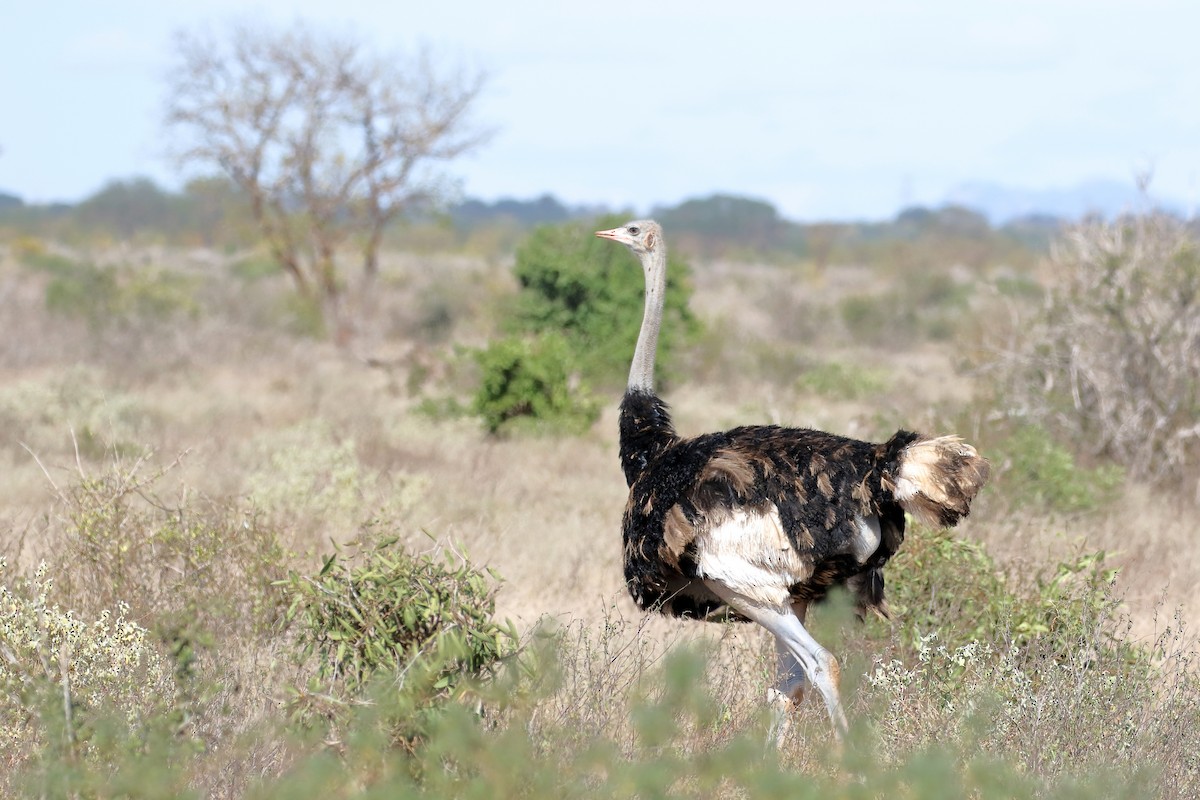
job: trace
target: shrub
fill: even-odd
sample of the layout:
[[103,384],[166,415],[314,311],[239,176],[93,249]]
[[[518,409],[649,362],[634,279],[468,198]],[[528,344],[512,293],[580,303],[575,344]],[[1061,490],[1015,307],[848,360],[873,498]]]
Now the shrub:
[[31,577],[8,581],[6,561],[0,559],[0,633],[0,750],[10,765],[46,745],[49,732],[59,732],[72,750],[78,746],[87,754],[94,726],[105,713],[117,714],[126,722],[126,737],[137,720],[173,693],[169,667],[152,646],[148,631],[130,620],[128,606],[118,603],[115,615],[111,609],[102,609],[90,623],[75,611],[62,609],[53,599],[53,573],[43,561]]
[[872,752],[885,763],[903,763],[932,742],[961,752],[984,751],[1050,786],[1089,770],[1109,770],[1112,777],[1158,787],[1157,796],[1190,797],[1190,782],[1200,769],[1197,694],[1200,690],[1194,671],[1194,641],[1186,630],[1168,626],[1153,643],[1132,635],[1112,586],[1116,571],[1105,567],[1104,553],[1084,554],[1023,582],[1003,577],[977,543],[954,541],[947,531],[931,531],[917,526],[890,567],[897,620],[905,646],[898,657],[877,659],[862,696],[880,739]]
[[537,338],[509,337],[492,342],[488,347],[474,353],[480,372],[480,383],[473,400],[473,411],[481,416],[489,432],[497,433],[519,425],[548,427],[555,430],[582,431],[591,426],[599,416],[599,408],[584,388],[575,382],[572,371],[576,361],[573,351],[561,335],[547,333]]
[[240,280],[250,283],[284,274],[284,270],[275,260],[256,254],[238,260],[230,264],[228,268],[229,274]]
[[1026,507],[1034,506],[1049,512],[1069,513],[1093,511],[1108,502],[1112,492],[1120,486],[1124,478],[1123,470],[1115,465],[1104,465],[1091,469],[1081,466],[1073,454],[1054,440],[1049,432],[1037,425],[1017,424],[1006,435],[1000,437],[987,449],[996,467],[996,486],[1012,501]]
[[110,455],[123,456],[140,456],[145,448],[138,443],[147,439],[158,424],[158,418],[133,394],[110,387],[100,371],[91,367],[76,365],[45,378],[16,381],[0,388],[0,426],[7,430],[21,431],[20,440],[36,451],[68,451],[73,447],[84,458],[99,458]]
[[1007,342],[990,364],[1002,405],[1046,428],[1088,454],[1111,457],[1127,468],[1133,477],[1155,480],[1192,479],[1200,458],[1200,382],[1195,378],[1200,372],[1200,248],[1185,222],[1163,213],[1149,213],[1111,221],[1089,220],[1074,228],[1054,248],[1050,264],[1055,281],[1044,304],[1005,335]]
[[[302,728],[330,729],[334,739],[342,735],[383,735],[382,747],[417,748],[452,698],[492,674],[514,647],[518,637],[512,626],[495,623],[495,574],[482,572],[449,550],[444,559],[406,552],[392,537],[354,545],[358,558],[342,560],[338,551],[331,555],[315,577],[291,573],[284,584],[292,598],[286,617],[295,628],[301,663],[316,658],[316,676],[303,688],[293,688],[289,708],[291,716]],[[354,720],[354,708],[365,703],[375,708],[369,719]]]
[[[658,688],[653,694],[633,700],[628,711],[633,738],[627,743],[602,734],[581,744],[567,723],[539,713],[536,696],[511,701],[512,688],[504,685],[506,712],[497,726],[481,725],[479,715],[460,705],[448,705],[431,723],[428,737],[410,752],[388,750],[377,737],[355,736],[338,759],[327,755],[301,759],[280,781],[261,792],[260,797],[388,796],[423,797],[589,798],[668,797],[691,798],[735,797],[748,799],[788,797],[828,800],[874,797],[968,797],[990,800],[1020,798],[1145,797],[1146,776],[1122,774],[1095,764],[1079,765],[1078,772],[1048,779],[1003,762],[982,748],[934,739],[893,759],[869,729],[856,730],[844,749],[830,748],[823,737],[804,742],[800,765],[764,746],[765,724],[724,731],[718,742],[698,747],[694,741],[695,731],[724,728],[720,705],[703,682],[704,662],[696,653],[685,651],[673,653],[646,678]],[[365,706],[355,711],[354,729],[368,728],[381,711],[377,706]]]
[[56,562],[64,591],[78,602],[111,606],[128,598],[139,619],[151,621],[163,636],[185,628],[193,632],[235,632],[244,636],[265,635],[283,602],[273,583],[284,576],[288,556],[272,529],[263,526],[255,516],[214,504],[207,508],[194,500],[188,508],[172,511],[163,501],[145,502],[158,476],[141,477],[115,469],[98,477],[84,478],[64,494],[67,524]]
[[245,479],[245,490],[250,502],[276,524],[325,529],[348,528],[352,530],[374,514],[389,516],[406,513],[424,492],[427,482],[420,476],[398,471],[391,476],[391,485],[375,472],[365,467],[359,458],[358,445],[354,439],[339,436],[328,424],[318,421],[261,433],[245,447],[245,459],[256,466]]
[[891,349],[901,349],[924,340],[946,341],[952,338],[959,329],[965,316],[970,289],[946,273],[916,271],[911,275],[903,277],[896,287],[882,293],[858,294],[845,297],[839,305],[842,321],[852,338],[859,343]]
[[25,254],[23,261],[30,268],[50,276],[45,290],[46,308],[61,315],[85,320],[94,326],[107,326],[130,321],[165,321],[180,315],[196,316],[200,307],[194,298],[196,283],[184,275],[166,270],[98,265],[39,250],[34,250]]
[[33,236],[20,236],[12,243],[12,252],[21,263],[33,270],[55,276],[69,275],[76,268],[75,261],[59,253],[51,252],[43,241]]
[[494,574],[482,572],[449,550],[441,561],[428,554],[409,554],[391,537],[358,546],[357,563],[350,562],[333,553],[316,576],[304,576],[292,572],[285,583],[292,597],[286,618],[295,622],[304,657],[316,655],[320,679],[344,686],[351,694],[362,689],[377,672],[404,673],[419,659],[433,660],[441,671],[432,688],[449,693],[464,676],[478,676],[492,671],[517,638],[511,626],[502,626],[493,620],[496,587]]
[[[644,275],[626,248],[593,237],[594,229],[615,227],[625,220],[612,216],[599,219],[594,227],[575,222],[537,228],[517,250],[514,273],[521,287],[510,326],[516,331],[536,334],[553,333],[565,338],[586,378],[597,383],[612,384],[624,380],[643,316]],[[669,256],[663,327],[658,344],[660,377],[672,362],[672,354],[697,335],[700,325],[687,306],[691,295],[688,263]]]
[[1026,646],[1037,639],[1045,650],[1067,653],[1076,648],[1081,638],[1096,639],[1095,622],[1106,615],[1110,618],[1117,604],[1111,589],[1117,571],[1105,566],[1105,552],[1086,553],[1056,566],[1049,576],[1041,573],[1026,577],[1025,582],[1013,583],[980,543],[961,538],[948,529],[931,529],[916,523],[909,526],[904,545],[888,565],[888,596],[894,617],[902,626],[902,636],[915,647],[929,633],[937,631],[942,644],[952,649],[974,642],[999,647],[1007,642]]

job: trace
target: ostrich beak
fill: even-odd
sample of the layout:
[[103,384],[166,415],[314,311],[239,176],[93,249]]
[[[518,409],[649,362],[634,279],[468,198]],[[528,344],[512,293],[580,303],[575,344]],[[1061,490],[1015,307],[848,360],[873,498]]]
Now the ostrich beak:
[[625,244],[627,243],[627,239],[621,227],[608,230],[604,230],[595,232],[595,236],[619,242]]

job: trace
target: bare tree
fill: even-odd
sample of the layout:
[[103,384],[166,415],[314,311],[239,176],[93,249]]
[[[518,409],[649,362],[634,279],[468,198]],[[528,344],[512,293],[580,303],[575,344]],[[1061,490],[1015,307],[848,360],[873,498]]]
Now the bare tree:
[[271,252],[302,294],[319,302],[339,341],[350,335],[344,306],[345,278],[338,266],[338,254],[353,246],[362,257],[362,281],[369,284],[378,272],[378,253],[386,227],[406,210],[444,198],[449,185],[438,166],[480,145],[488,136],[470,117],[485,76],[464,70],[439,72],[428,51],[408,60],[375,55],[357,38],[320,35],[300,25],[284,31],[266,31],[235,25],[224,38],[184,31],[177,35],[177,62],[169,77],[167,127],[181,138],[175,155],[181,165],[217,166],[247,194],[253,215]]

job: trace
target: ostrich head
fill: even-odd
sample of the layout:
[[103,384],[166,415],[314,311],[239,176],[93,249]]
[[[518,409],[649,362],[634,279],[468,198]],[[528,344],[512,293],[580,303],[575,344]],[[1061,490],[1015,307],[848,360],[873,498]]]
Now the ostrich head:
[[634,220],[614,229],[595,232],[597,236],[626,245],[639,260],[643,268],[646,283],[645,298],[645,310],[630,372],[628,390],[640,392],[652,392],[655,353],[663,312],[663,306],[666,289],[666,248],[661,227],[653,220]]
[[626,245],[644,264],[648,262],[648,257],[657,253],[663,246],[662,228],[653,220],[637,220],[628,222],[618,228],[595,232],[596,237],[605,238]]

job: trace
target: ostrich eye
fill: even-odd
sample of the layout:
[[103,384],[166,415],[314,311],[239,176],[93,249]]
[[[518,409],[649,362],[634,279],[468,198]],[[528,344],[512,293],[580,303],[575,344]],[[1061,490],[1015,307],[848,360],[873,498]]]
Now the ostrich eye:
[[639,228],[635,226],[632,226],[627,229],[630,234],[636,236],[639,232]]

